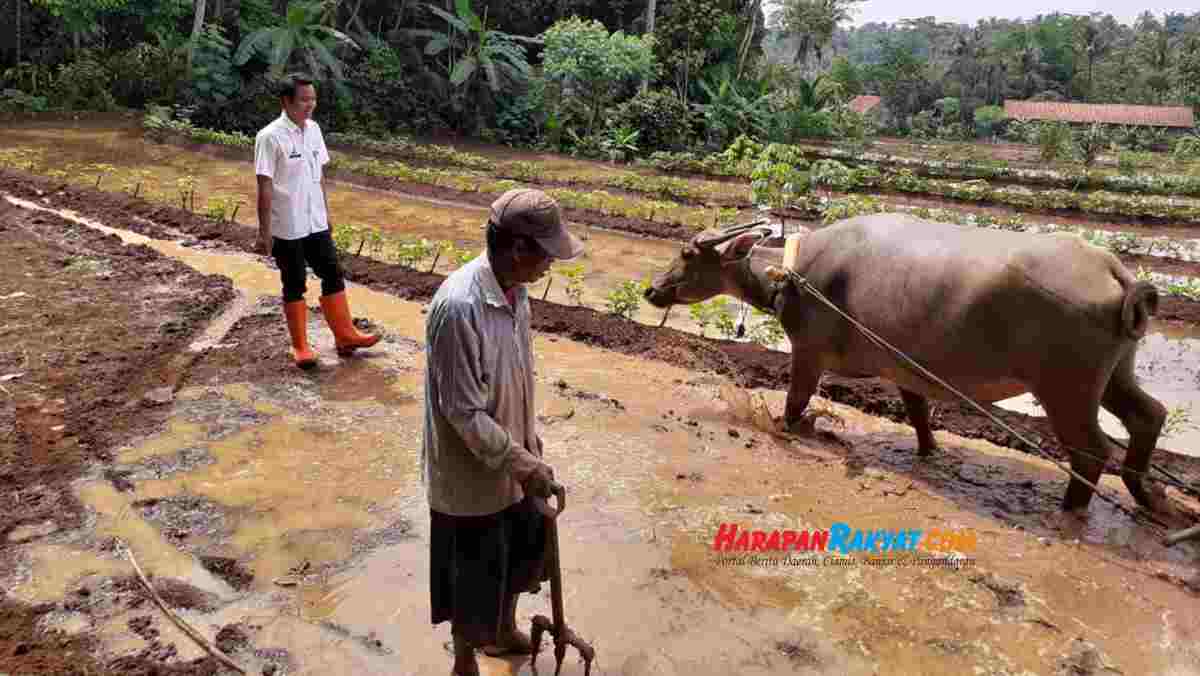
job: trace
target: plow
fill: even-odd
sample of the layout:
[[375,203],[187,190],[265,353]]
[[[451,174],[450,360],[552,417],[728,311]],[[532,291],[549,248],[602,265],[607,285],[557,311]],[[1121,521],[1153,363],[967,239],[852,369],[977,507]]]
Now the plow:
[[530,637],[533,646],[531,662],[533,674],[537,674],[537,659],[544,634],[549,633],[553,639],[556,664],[555,676],[559,676],[568,646],[574,647],[579,653],[584,662],[584,675],[590,676],[590,668],[595,656],[594,648],[577,635],[566,623],[563,599],[561,562],[557,525],[557,519],[565,508],[565,488],[556,482],[551,482],[551,491],[556,500],[556,508],[551,508],[545,499],[535,497],[534,502],[546,520],[546,542],[545,563],[549,571],[551,587],[552,619],[539,614],[533,617]]

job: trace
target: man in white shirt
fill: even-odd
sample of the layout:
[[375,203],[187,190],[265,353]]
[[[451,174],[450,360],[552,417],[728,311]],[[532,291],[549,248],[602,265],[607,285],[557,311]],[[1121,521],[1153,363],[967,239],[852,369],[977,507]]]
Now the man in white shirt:
[[320,303],[324,317],[334,335],[338,356],[349,356],[355,349],[374,346],[380,337],[359,333],[353,325],[341,270],[328,219],[328,205],[324,188],[323,167],[330,159],[319,125],[311,119],[317,99],[312,80],[296,74],[284,79],[279,92],[283,110],[280,116],[256,134],[255,161],[258,190],[257,208],[259,223],[258,252],[273,256],[280,270],[284,307],[292,343],[291,353],[295,364],[305,370],[317,365],[317,356],[308,344],[306,332],[307,308],[304,298],[308,264],[321,280],[322,292]]

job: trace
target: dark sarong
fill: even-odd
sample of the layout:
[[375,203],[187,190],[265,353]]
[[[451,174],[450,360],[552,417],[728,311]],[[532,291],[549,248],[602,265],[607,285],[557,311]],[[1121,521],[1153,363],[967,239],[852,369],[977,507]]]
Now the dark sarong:
[[453,633],[462,636],[478,648],[496,643],[506,597],[514,593],[537,592],[541,582],[550,579],[544,563],[546,535],[543,516],[527,497],[499,513],[482,516],[453,516],[431,510],[430,557],[430,583],[432,624],[451,621]]

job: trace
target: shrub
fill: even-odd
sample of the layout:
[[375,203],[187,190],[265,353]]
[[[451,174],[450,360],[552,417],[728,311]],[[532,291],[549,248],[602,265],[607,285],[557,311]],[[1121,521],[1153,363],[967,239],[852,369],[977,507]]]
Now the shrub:
[[0,94],[0,113],[11,112],[41,112],[46,110],[48,106],[46,96],[34,96],[16,89],[4,89]]
[[1066,123],[1056,122],[1041,124],[1037,131],[1037,144],[1040,148],[1042,160],[1049,162],[1054,161],[1068,154],[1070,147],[1072,134],[1070,128]]
[[673,92],[662,90],[641,92],[618,108],[611,121],[615,128],[626,127],[639,130],[638,147],[643,154],[661,150],[672,151],[686,147],[690,139],[691,118],[689,109]]
[[975,127],[976,135],[982,138],[990,138],[995,134],[999,134],[1003,133],[1002,126],[1007,119],[1003,109],[999,106],[993,105],[991,106],[983,106],[975,110],[974,115]]
[[641,304],[645,290],[649,285],[645,282],[627,280],[618,284],[617,288],[610,292],[606,298],[609,309],[612,313],[631,320]]
[[70,110],[110,111],[116,108],[116,102],[109,88],[114,76],[99,61],[86,55],[73,63],[63,65],[60,70],[56,82],[57,97],[63,107]]
[[1195,134],[1181,137],[1175,143],[1173,152],[1175,160],[1180,162],[1200,160],[1200,135]]

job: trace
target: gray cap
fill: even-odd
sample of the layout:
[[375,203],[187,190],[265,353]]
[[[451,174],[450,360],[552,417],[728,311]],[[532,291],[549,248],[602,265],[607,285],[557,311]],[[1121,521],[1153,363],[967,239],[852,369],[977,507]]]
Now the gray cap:
[[537,241],[548,254],[557,259],[572,259],[581,254],[584,248],[583,243],[566,229],[558,204],[541,190],[527,189],[511,189],[494,201],[491,207],[490,220],[499,229],[531,237]]

